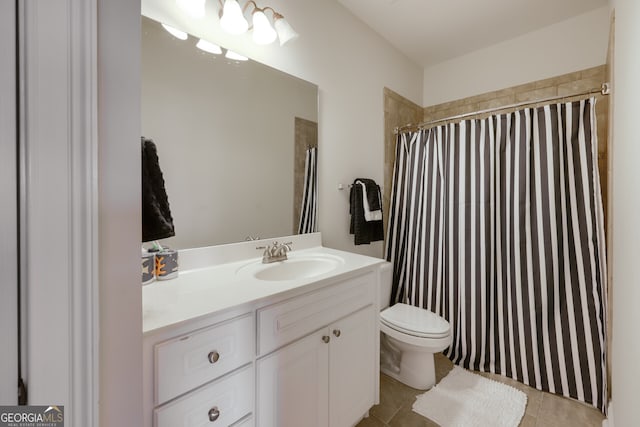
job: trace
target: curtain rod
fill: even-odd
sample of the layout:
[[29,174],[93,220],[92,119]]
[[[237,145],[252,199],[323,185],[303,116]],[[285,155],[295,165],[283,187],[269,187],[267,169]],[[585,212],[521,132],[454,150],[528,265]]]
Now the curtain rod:
[[395,128],[393,133],[397,134],[402,131],[412,129],[412,128],[423,129],[435,124],[484,114],[504,110],[515,108],[557,100],[566,99],[589,95],[595,94],[608,95],[610,94],[610,84],[606,82],[602,84],[600,88],[596,88],[580,93],[569,95],[555,96],[531,101],[527,101],[503,106],[491,108],[479,111],[461,114],[440,119],[424,122],[417,124],[410,124]]

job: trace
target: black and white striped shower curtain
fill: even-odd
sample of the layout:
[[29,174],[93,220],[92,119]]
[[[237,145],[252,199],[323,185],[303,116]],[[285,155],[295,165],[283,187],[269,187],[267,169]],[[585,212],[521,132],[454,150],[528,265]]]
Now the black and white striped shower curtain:
[[394,268],[394,300],[426,308],[446,318],[452,324],[453,342],[445,354],[456,363],[471,369],[502,374],[539,389],[579,399],[605,411],[606,397],[606,277],[603,215],[597,163],[595,100],[591,99],[569,103],[554,104],[476,120],[469,120],[398,135],[386,253]]
[[311,147],[306,151],[305,168],[305,173],[303,193],[298,230],[298,234],[309,233],[317,232],[317,147]]

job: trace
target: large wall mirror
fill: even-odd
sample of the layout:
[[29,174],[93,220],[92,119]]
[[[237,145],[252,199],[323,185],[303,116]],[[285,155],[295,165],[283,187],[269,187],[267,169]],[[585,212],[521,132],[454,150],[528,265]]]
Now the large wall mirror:
[[176,236],[161,242],[176,249],[214,245],[241,241],[251,237],[267,238],[295,234],[298,228],[305,173],[305,155],[308,149],[317,146],[318,86],[253,61],[230,60],[223,55],[215,55],[196,48],[197,37],[190,37],[185,41],[172,37],[159,23],[142,16],[142,136],[153,140],[157,148],[175,227]]

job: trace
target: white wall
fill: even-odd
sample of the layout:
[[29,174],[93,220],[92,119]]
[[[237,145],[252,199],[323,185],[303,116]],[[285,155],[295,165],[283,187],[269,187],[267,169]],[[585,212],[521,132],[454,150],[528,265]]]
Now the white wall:
[[609,7],[604,7],[524,35],[424,69],[423,99],[425,107],[552,77],[604,64],[606,60],[609,29]]
[[98,237],[99,241],[100,371],[99,426],[142,426],[142,304],[140,278],[141,205],[140,200],[140,34],[139,0],[98,0],[98,71],[98,154],[99,212]]
[[640,419],[639,397],[640,393],[640,343],[638,329],[640,322],[640,234],[640,194],[638,190],[640,155],[640,137],[638,103],[640,96],[640,56],[637,51],[640,44],[640,3],[636,0],[615,0],[614,92],[613,97],[614,121],[614,138],[612,146],[613,162],[612,172],[613,234],[612,262],[613,266],[613,323],[612,396],[615,427],[637,426]]
[[[348,184],[358,177],[368,177],[383,183],[383,147],[384,129],[383,90],[385,86],[421,105],[422,68],[402,55],[335,1],[297,0],[275,0],[267,3],[283,14],[300,35],[300,38],[281,48],[276,44],[260,48],[251,42],[248,35],[236,37],[225,34],[215,25],[204,22],[194,22],[176,9],[174,0],[144,0],[143,13],[151,18],[165,22],[244,54],[264,63],[319,85],[319,228],[323,234],[324,244],[332,247],[382,257],[383,243],[359,246],[353,246],[353,236],[348,234],[348,191],[337,191],[338,183]],[[215,20],[215,10],[209,9],[209,19]],[[210,2],[211,9],[216,2]]]
[[205,53],[195,47],[196,39],[181,41],[173,37],[154,21],[145,18],[142,23],[142,135],[155,141],[177,235],[162,242],[173,248],[190,248],[241,241],[250,235],[265,238],[290,235],[293,228],[295,116],[317,122],[317,86],[253,61],[240,62],[228,60],[224,56]]

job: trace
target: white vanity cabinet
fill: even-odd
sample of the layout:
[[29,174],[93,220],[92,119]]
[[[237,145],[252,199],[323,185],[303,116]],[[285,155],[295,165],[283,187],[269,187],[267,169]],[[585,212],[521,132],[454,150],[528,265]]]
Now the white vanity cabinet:
[[[378,292],[381,260],[313,245],[306,254],[301,250],[291,255],[309,258],[309,252],[322,259],[333,257],[341,260],[331,274],[318,275],[318,279],[284,280],[259,280],[244,273],[246,265],[260,262],[252,259],[205,267],[190,261],[193,269],[173,280],[151,284],[143,288],[143,332],[144,427],[254,427],[351,427],[378,401],[379,359]],[[255,243],[246,243],[247,248],[255,252]],[[221,254],[228,258],[228,247]]]
[[253,366],[249,365],[237,371],[201,388],[187,395],[155,410],[155,426],[160,427],[169,427],[188,426],[192,427],[211,426],[228,426],[248,415],[253,409],[253,389],[254,379]]
[[329,370],[329,402],[330,426],[351,426],[366,413],[376,403],[377,389],[377,383],[376,379],[378,366],[377,349],[375,354],[371,349],[378,348],[376,344],[379,334],[375,332],[377,316],[373,304],[333,324],[329,328],[330,335]]
[[281,303],[258,311],[259,348],[266,352],[285,340],[295,340],[276,351],[258,359],[256,363],[257,397],[256,405],[257,425],[261,427],[349,427],[356,423],[376,401],[377,353],[376,277],[372,272]]
[[328,408],[329,390],[329,347],[323,340],[329,331],[325,328],[317,332],[309,335],[258,361],[257,366],[257,410],[258,426],[300,426],[311,427],[328,426],[329,414]]
[[153,354],[153,396],[152,423],[153,427],[175,427],[228,426],[238,422],[248,426],[253,425],[252,413],[254,408],[255,388],[255,322],[254,313],[250,312],[239,316],[212,320],[212,324],[200,328],[198,323],[193,330],[186,333],[176,332],[177,336],[166,339],[161,338],[148,344],[149,352]]
[[211,327],[178,337],[155,346],[156,386],[155,403],[161,404],[194,388],[223,375],[237,368],[253,361],[254,347],[253,316],[249,314],[217,324]]

